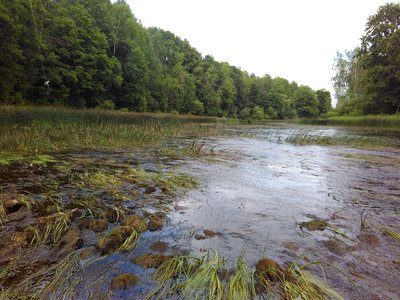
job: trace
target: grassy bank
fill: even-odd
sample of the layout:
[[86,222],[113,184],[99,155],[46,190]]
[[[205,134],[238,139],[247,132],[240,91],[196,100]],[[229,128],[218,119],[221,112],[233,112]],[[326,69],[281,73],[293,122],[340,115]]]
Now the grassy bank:
[[332,117],[325,119],[302,119],[296,120],[293,122],[300,124],[320,125],[343,126],[371,127],[385,128],[398,129],[400,130],[400,113],[395,115],[379,115],[357,116],[338,116]]
[[220,134],[216,124],[221,120],[205,117],[181,116],[166,114],[155,114],[92,110],[73,110],[61,108],[45,107],[24,107],[2,106],[0,110],[0,151],[4,157],[8,153],[17,153],[23,155],[28,155],[46,152],[91,149],[111,150],[126,149],[149,146],[159,146],[167,139],[191,138],[196,139],[208,138]]

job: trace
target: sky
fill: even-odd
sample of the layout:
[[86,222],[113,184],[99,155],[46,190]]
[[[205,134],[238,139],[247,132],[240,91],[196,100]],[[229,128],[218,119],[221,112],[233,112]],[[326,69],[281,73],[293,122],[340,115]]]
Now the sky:
[[334,75],[332,67],[337,51],[351,50],[359,45],[369,16],[375,14],[380,6],[388,2],[380,0],[257,0],[204,0],[200,1],[184,0],[127,0],[136,18],[146,27],[158,27],[172,32],[181,38],[186,40],[203,55],[211,55],[219,62],[225,61],[248,72],[260,76],[268,74],[274,77],[280,76],[290,81],[295,81],[299,84],[307,85],[316,90],[324,88],[332,92],[331,79]]

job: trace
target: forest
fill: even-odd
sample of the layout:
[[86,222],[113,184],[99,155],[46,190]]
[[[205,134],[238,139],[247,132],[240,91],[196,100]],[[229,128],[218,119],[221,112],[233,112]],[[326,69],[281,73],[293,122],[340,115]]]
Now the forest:
[[[144,28],[124,0],[56,0],[23,0],[7,1],[1,0],[0,5],[0,37],[1,41],[0,64],[0,104],[46,105],[79,108],[99,108],[141,112],[163,112],[185,114],[262,119],[310,118],[324,116],[332,109],[330,93],[324,89],[317,90],[279,77],[273,78],[268,75],[258,77],[225,62],[218,62],[210,55],[203,56],[185,40],[168,31],[157,28]],[[337,103],[336,110],[330,114],[347,115],[390,114],[398,113],[400,109],[400,18],[400,4],[389,3],[379,8],[377,13],[369,18],[360,46],[353,50],[342,53],[338,52],[334,62],[335,75],[332,79]]]
[[258,77],[225,62],[218,62],[210,55],[203,56],[186,41],[171,33],[157,28],[144,28],[134,16],[125,0],[112,1],[108,0],[16,0],[0,2],[1,45],[0,62],[0,104],[11,104],[50,105],[79,108],[93,108],[118,109],[141,112],[164,112],[186,114],[262,119],[266,118],[279,119],[298,117],[315,117],[326,113],[331,107],[330,93],[322,89],[317,91],[279,77],[273,78],[268,75]]

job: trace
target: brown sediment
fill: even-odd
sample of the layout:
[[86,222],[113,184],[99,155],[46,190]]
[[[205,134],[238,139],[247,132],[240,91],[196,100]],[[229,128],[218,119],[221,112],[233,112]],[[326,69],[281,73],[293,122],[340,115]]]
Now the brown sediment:
[[96,220],[92,220],[89,225],[89,228],[95,232],[101,232],[106,230],[108,226],[108,220],[104,219],[94,219]]
[[160,230],[163,228],[165,221],[163,217],[159,215],[154,215],[150,217],[150,219],[148,223],[148,229],[151,231],[155,231]]

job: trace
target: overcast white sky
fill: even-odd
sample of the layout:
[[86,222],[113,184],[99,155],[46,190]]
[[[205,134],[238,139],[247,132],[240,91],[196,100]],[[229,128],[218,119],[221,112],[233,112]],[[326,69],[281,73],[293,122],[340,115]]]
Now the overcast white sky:
[[375,14],[379,7],[390,1],[376,0],[274,0],[203,0],[199,1],[181,0],[127,0],[134,14],[145,27],[155,26],[172,32],[178,36],[189,41],[191,45],[204,55],[210,54],[218,61],[224,61],[259,76],[269,74],[273,77],[279,76],[298,83],[308,85],[314,89],[326,88],[331,91],[332,64],[337,50],[352,49],[357,46],[364,31],[368,16]]

